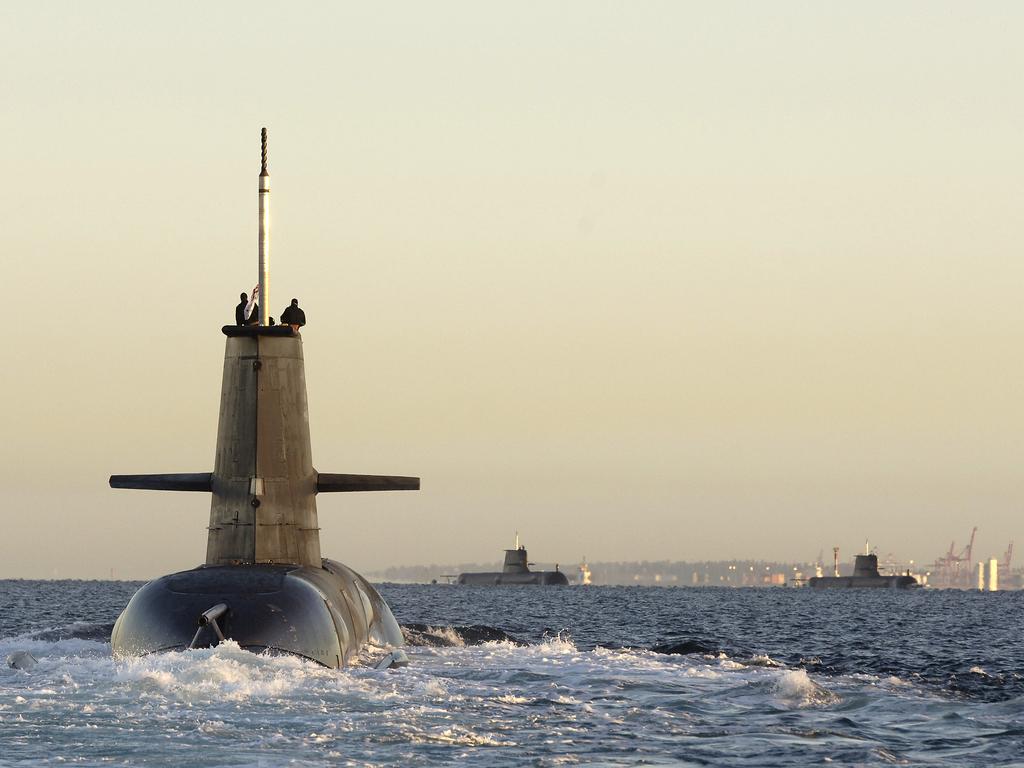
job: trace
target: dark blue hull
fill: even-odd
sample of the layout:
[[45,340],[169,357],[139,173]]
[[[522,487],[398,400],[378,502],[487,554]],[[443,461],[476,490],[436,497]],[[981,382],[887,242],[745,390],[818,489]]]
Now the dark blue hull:
[[[325,559],[323,568],[266,565],[250,566],[206,566],[165,576],[144,585],[131,599],[112,630],[111,642],[114,654],[135,655],[217,645],[221,634],[248,651],[298,655],[332,668],[344,666],[368,642],[383,646],[401,646],[402,633],[386,603],[366,580],[345,566]],[[204,612],[221,605],[227,607],[213,625],[200,622]]]
[[559,571],[541,571],[539,572],[517,573],[485,572],[481,573],[463,573],[458,576],[457,584],[464,585],[485,586],[522,585],[553,586],[563,586],[568,585],[568,578]]
[[919,587],[917,580],[911,576],[852,576],[850,577],[814,577],[808,580],[808,587],[819,589],[832,588],[842,589],[847,588],[873,588],[906,589]]

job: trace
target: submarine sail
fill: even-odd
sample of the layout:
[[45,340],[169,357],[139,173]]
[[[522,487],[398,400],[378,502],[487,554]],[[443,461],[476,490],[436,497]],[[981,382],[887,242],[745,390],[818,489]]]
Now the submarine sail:
[[114,654],[134,655],[214,645],[227,638],[252,651],[296,654],[330,667],[343,667],[367,643],[393,648],[402,645],[402,634],[388,606],[368,581],[344,565],[321,557],[316,499],[317,493],[419,489],[418,477],[320,473],[313,467],[301,333],[286,325],[269,325],[269,182],[266,128],[261,133],[261,171],[259,179],[259,324],[223,327],[226,339],[214,470],[210,473],[113,475],[109,481],[112,488],[206,492],[212,494],[205,563],[194,569],[165,576],[145,585],[133,596],[115,624],[111,639]]

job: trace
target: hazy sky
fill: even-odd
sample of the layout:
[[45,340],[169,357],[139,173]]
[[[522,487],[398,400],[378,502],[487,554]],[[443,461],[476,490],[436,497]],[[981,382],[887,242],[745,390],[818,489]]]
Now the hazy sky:
[[761,558],[807,560],[837,543],[847,555],[869,538],[884,552],[928,562],[979,525],[976,556],[1000,555],[1012,537],[1024,541],[1024,259],[1024,46],[1024,8],[1017,3],[473,2],[426,3],[5,3],[0,6],[0,192],[3,305],[0,577],[152,577],[204,560],[209,496],[110,490],[110,473],[210,471],[213,464],[224,338],[239,293],[255,284],[259,128],[269,128],[273,200],[272,314],[297,295],[311,322],[303,334],[315,465],[322,471],[421,475],[420,493],[328,495],[318,499],[324,554],[368,572],[392,564],[495,560],[518,528],[533,558],[544,561]]

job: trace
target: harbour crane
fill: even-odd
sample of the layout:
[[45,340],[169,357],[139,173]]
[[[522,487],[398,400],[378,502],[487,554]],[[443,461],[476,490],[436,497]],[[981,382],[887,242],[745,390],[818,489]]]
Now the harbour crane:
[[1009,583],[1009,578],[1010,576],[1014,542],[1011,540],[1004,554],[1003,559],[999,566],[999,575],[1000,583]]
[[[971,587],[973,546],[978,529],[976,525],[972,530],[968,544],[958,553],[955,547],[955,539],[951,544],[948,552],[937,560],[933,566],[940,576],[940,582],[944,587],[967,588]],[[966,568],[960,567],[966,562]]]

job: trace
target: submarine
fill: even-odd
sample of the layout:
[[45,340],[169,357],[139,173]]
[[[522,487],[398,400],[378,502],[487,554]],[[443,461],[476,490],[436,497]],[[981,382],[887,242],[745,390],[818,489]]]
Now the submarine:
[[269,173],[267,169],[267,131],[261,130],[261,169],[259,179],[259,306],[258,323],[222,327],[226,338],[214,468],[210,473],[114,475],[108,480],[111,488],[210,493],[211,501],[205,562],[193,569],[167,575],[145,584],[134,594],[114,624],[110,641],[114,655],[129,656],[215,646],[228,638],[250,652],[297,655],[334,669],[349,665],[369,643],[386,650],[379,667],[404,666],[403,634],[386,602],[366,579],[343,564],[322,557],[316,502],[318,494],[340,492],[419,490],[419,477],[321,473],[312,463],[302,338],[295,326],[270,324]]
[[916,588],[920,586],[916,578],[908,573],[904,575],[883,575],[879,573],[877,555],[869,552],[856,555],[853,576],[844,577],[839,575],[838,562],[838,548],[834,548],[834,576],[818,576],[810,578],[807,583],[809,587],[817,589],[834,588],[878,588],[901,589]]
[[517,585],[560,586],[568,585],[568,578],[557,568],[553,571],[530,571],[526,548],[521,546],[517,534],[515,548],[505,550],[503,567],[501,572],[480,572],[459,574],[456,581],[457,585],[486,586]]

